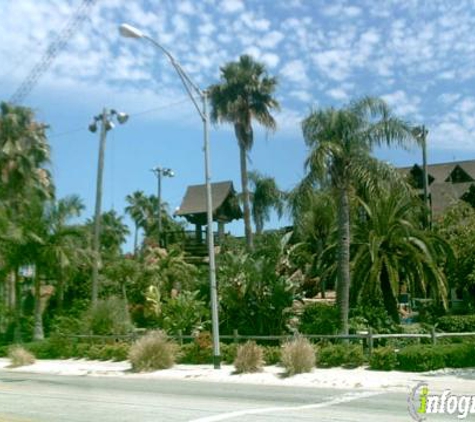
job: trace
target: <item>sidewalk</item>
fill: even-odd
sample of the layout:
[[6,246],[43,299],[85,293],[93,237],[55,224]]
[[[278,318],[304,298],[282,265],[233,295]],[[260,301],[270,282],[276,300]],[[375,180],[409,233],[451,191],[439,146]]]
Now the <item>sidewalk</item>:
[[233,374],[234,368],[229,365],[222,365],[222,369],[216,370],[210,365],[177,365],[171,369],[145,373],[132,373],[129,362],[121,362],[77,360],[38,360],[35,364],[17,368],[8,368],[9,360],[4,358],[0,358],[0,374],[4,371],[58,375],[81,376],[107,376],[149,379],[167,379],[235,383],[262,384],[284,386],[296,386],[322,388],[365,389],[408,391],[420,382],[427,382],[433,391],[451,389],[453,393],[466,394],[475,394],[475,369],[447,369],[424,373],[414,373],[394,371],[389,372],[369,370],[363,367],[352,369],[333,368],[327,369],[316,368],[310,373],[297,375],[290,377],[285,377],[283,368],[275,366],[266,366],[262,372],[253,374]]

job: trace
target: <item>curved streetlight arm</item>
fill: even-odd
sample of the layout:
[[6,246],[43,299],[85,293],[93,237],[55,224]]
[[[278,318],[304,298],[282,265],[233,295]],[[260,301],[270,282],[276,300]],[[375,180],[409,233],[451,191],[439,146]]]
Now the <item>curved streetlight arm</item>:
[[193,94],[193,90],[198,94],[202,100],[204,94],[202,90],[195,84],[193,82],[170,52],[155,40],[147,35],[142,34],[142,38],[147,40],[161,50],[169,60],[172,65],[176,71],[182,82],[188,94],[200,116],[203,120],[206,118],[205,114],[199,105],[195,98]]

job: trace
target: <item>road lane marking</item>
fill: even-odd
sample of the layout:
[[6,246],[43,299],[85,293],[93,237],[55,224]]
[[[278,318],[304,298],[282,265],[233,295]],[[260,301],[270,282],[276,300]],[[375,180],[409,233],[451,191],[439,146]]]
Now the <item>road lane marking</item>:
[[210,416],[200,418],[191,420],[188,422],[216,422],[235,418],[247,415],[251,415],[274,412],[302,410],[323,408],[360,399],[383,394],[383,392],[362,392],[360,393],[349,393],[325,402],[299,406],[286,406],[262,408],[246,409]]

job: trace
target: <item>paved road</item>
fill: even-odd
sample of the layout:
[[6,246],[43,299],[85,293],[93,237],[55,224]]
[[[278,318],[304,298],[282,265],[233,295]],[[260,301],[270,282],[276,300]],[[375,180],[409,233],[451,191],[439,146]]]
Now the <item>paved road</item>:
[[[110,377],[73,377],[0,372],[0,422],[142,422],[179,421],[202,422],[235,421],[261,421],[381,422],[407,422],[411,420],[407,411],[407,394],[375,391],[322,389],[215,383],[189,381],[129,379]],[[431,417],[431,420],[457,420],[452,418]]]

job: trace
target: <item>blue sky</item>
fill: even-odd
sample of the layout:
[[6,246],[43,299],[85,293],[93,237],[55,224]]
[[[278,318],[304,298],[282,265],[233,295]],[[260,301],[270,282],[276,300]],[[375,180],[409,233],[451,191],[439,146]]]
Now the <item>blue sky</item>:
[[[306,154],[299,123],[313,107],[342,106],[362,94],[385,98],[399,116],[415,124],[425,124],[429,129],[429,162],[439,162],[475,158],[475,97],[473,90],[475,74],[475,5],[472,1],[412,0],[397,1],[237,0],[136,0],[99,0],[84,23],[23,102],[35,110],[39,119],[51,125],[49,136],[53,151],[52,168],[59,196],[79,193],[87,207],[84,217],[93,213],[99,135],[87,131],[88,124],[105,106],[130,113],[130,121],[108,133],[103,208],[123,212],[126,195],[136,190],[156,193],[156,180],[149,169],[157,165],[173,168],[177,177],[163,181],[163,197],[174,210],[179,205],[187,185],[204,183],[201,121],[172,68],[162,55],[144,41],[121,38],[116,27],[123,22],[136,26],[167,47],[199,86],[205,87],[219,80],[219,66],[246,53],[265,63],[271,73],[279,78],[277,96],[283,109],[276,115],[278,130],[272,135],[256,129],[255,146],[250,155],[250,167],[275,177],[283,189],[291,189],[304,174],[303,165]],[[0,100],[8,100],[82,1],[78,0],[0,0]],[[240,190],[238,149],[231,127],[219,126],[211,130],[212,181],[232,180]],[[420,151],[380,150],[376,156],[397,165],[411,165],[420,160]],[[229,228],[238,235],[243,233],[242,221]]]

